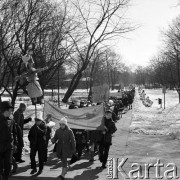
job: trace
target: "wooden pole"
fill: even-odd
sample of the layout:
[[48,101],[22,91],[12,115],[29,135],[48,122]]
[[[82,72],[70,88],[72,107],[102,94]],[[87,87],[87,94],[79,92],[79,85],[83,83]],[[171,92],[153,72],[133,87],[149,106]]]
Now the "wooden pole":
[[60,82],[59,76],[60,72],[59,74],[59,67],[60,69],[59,64],[59,59],[58,62],[58,107],[60,107],[60,93],[59,84],[60,86],[59,80]]
[[35,118],[37,118],[37,108],[35,103]]
[[165,108],[165,92],[164,94],[164,110]]

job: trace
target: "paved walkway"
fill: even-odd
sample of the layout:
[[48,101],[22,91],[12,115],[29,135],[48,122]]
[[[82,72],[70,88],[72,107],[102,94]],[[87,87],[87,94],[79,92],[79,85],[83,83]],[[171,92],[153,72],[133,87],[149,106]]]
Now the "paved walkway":
[[[173,169],[172,164],[173,162],[176,167],[173,168],[177,170],[177,174],[180,178],[180,161],[178,157],[180,156],[180,141],[172,139],[168,136],[162,135],[155,135],[157,136],[129,133],[129,127],[131,123],[133,113],[133,109],[124,114],[123,113],[123,117],[116,124],[118,130],[116,132],[113,137],[113,144],[110,149],[109,158],[119,158],[119,163],[124,157],[124,159],[128,158],[126,162],[123,167],[124,171],[129,175],[129,173],[132,169],[132,163],[138,163],[141,168],[142,175],[146,177],[140,179],[156,180],[156,167],[149,168],[148,173],[149,174],[145,174],[145,164],[156,164],[158,159],[165,166],[158,172],[164,177],[160,179],[166,180],[165,173],[163,173],[167,170]],[[69,170],[66,176],[66,180],[106,180],[108,179],[107,175],[108,173],[107,169],[101,169],[101,165],[96,154],[94,163],[88,162],[88,154],[83,156],[81,160],[73,164]],[[30,176],[30,159],[28,154],[22,158],[26,160],[26,162],[18,165],[19,167],[16,174],[11,177],[10,180],[32,179],[43,180],[48,180],[59,179],[58,177],[61,173],[61,162],[57,158],[53,158],[51,150],[52,150],[53,146],[49,146],[49,161],[45,166],[42,174],[38,176]],[[126,174],[118,171],[118,175],[116,179],[122,180],[126,179],[122,176]],[[134,105],[135,107],[138,100],[137,96]],[[174,175],[172,171],[170,172],[169,177]],[[168,164],[171,164],[168,168]],[[175,179],[174,177],[169,179]],[[137,166],[134,167],[137,168]]]
[[[95,161],[92,163],[88,161],[88,155],[84,155],[82,159],[73,164],[69,170],[66,176],[66,180],[103,180],[108,179],[107,176],[107,169],[102,169],[97,154],[95,157]],[[31,169],[30,168],[30,160],[29,155],[27,155],[22,158],[26,160],[26,163],[18,164],[19,167],[17,171],[17,174],[13,175],[10,179],[14,180],[25,179],[41,179],[45,180],[58,179],[58,177],[61,173],[61,162],[59,162],[57,158],[53,158],[51,151],[52,149],[52,145],[49,149],[50,152],[49,157],[50,155],[49,160],[45,166],[42,174],[38,176],[31,176],[30,173]],[[120,158],[124,157],[127,151],[128,144],[127,141],[129,137],[129,126],[131,122],[131,118],[132,112],[134,110],[130,110],[125,114],[123,114],[123,117],[117,123],[116,122],[117,130],[113,137],[113,144],[110,149],[109,156],[109,158]]]

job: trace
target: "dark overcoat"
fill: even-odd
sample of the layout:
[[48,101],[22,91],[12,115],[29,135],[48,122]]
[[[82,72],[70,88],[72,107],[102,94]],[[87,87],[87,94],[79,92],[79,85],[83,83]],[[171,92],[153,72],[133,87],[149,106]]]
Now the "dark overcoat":
[[28,138],[30,142],[30,148],[39,149],[46,149],[46,136],[47,128],[44,122],[42,122],[41,125],[37,126],[36,124],[33,125],[30,130],[28,136]]
[[[113,118],[109,119],[104,118],[104,122],[105,126],[106,127],[104,131],[101,132],[101,135],[100,142],[98,143],[108,145],[112,145],[112,134],[116,132],[117,129],[113,120],[111,119]],[[105,133],[102,133],[103,132]]]
[[57,143],[56,148],[57,157],[60,158],[71,158],[73,154],[76,150],[76,144],[74,135],[71,129],[67,126],[66,125],[65,129],[60,129],[62,128],[57,129],[54,136],[52,140],[53,143]]

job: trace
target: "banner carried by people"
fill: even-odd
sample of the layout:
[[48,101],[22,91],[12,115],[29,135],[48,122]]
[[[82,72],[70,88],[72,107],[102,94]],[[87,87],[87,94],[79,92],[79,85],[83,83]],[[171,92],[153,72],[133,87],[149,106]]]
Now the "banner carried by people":
[[66,116],[68,120],[68,124],[70,128],[75,129],[95,130],[103,130],[104,126],[103,121],[104,111],[103,104],[95,106],[85,107],[86,108],[70,109],[62,109],[55,106],[46,101],[45,100],[44,111],[44,120],[48,114],[51,114],[52,116],[53,121],[56,123],[56,127],[59,127],[59,121],[61,118]]
[[109,86],[106,84],[104,84],[100,86],[94,86],[92,89],[92,101],[97,103],[101,102],[108,101],[109,97]]

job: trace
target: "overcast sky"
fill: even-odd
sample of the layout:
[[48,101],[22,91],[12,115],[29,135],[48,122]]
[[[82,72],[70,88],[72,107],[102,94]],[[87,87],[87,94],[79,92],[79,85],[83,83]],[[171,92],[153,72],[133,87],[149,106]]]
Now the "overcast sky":
[[135,23],[141,26],[138,30],[136,30],[129,34],[126,34],[127,39],[122,39],[118,41],[118,45],[116,46],[116,50],[121,54],[125,62],[129,65],[138,64],[144,66],[148,65],[148,61],[150,60],[152,56],[156,54],[162,41],[161,40],[161,30],[166,30],[168,26],[172,21],[174,19],[180,14],[180,6],[177,6],[178,0],[131,0],[131,5],[128,10],[126,16],[131,19]]

